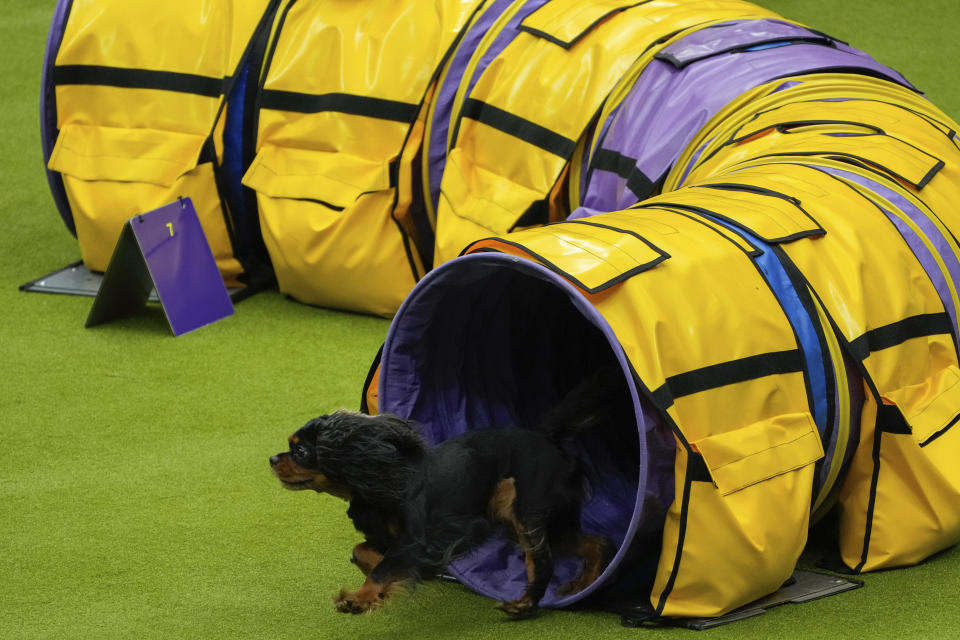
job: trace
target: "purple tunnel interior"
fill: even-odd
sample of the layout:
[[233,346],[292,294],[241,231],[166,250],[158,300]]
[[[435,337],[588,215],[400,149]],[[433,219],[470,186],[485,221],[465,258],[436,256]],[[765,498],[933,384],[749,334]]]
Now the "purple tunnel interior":
[[[620,414],[624,423],[578,435],[570,446],[585,472],[587,493],[580,523],[584,531],[613,541],[617,552],[602,577],[581,593],[561,597],[555,589],[578,574],[580,567],[576,557],[559,557],[543,606],[566,606],[606,587],[636,593],[649,588],[660,552],[659,538],[666,508],[673,501],[673,437],[639,398],[621,345],[604,319],[567,281],[543,267],[502,254],[486,253],[465,256],[430,273],[401,307],[388,334],[381,363],[380,410],[415,420],[431,445],[473,429],[495,426],[521,428],[536,425],[543,413],[598,365],[617,362],[624,373]],[[449,569],[459,580],[477,592],[503,601],[520,597],[526,584],[526,567],[518,546],[497,535],[472,554],[454,561]]]

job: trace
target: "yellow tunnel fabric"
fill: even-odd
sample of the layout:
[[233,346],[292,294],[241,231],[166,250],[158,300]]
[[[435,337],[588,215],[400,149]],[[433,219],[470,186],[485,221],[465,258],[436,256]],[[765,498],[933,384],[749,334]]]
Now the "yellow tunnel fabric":
[[74,0],[51,76],[55,85],[59,133],[48,167],[62,175],[84,263],[92,270],[104,271],[126,219],[184,197],[192,199],[221,273],[232,284],[243,270],[233,253],[231,221],[218,192],[214,173],[219,147],[212,138],[221,114],[225,91],[269,2],[228,2],[172,0],[168,2]]
[[391,315],[424,270],[405,227],[395,218],[398,166],[405,145],[419,146],[420,139],[409,135],[422,114],[422,103],[438,67],[479,0],[448,0],[436,3],[388,0],[359,3],[349,0],[314,3],[291,0],[278,13],[268,60],[263,73],[257,128],[257,155],[242,182],[256,192],[262,230],[281,291],[305,303]]
[[[774,17],[772,13],[740,0],[712,0],[591,3],[585,6],[576,0],[553,0],[525,18],[516,37],[492,62],[453,115],[458,133],[449,151],[441,185],[441,196],[436,215],[435,265],[456,257],[469,242],[485,236],[511,231],[548,196],[575,151],[577,143],[616,84],[644,52],[674,32],[706,22],[739,18]],[[530,224],[547,220],[534,217]]]

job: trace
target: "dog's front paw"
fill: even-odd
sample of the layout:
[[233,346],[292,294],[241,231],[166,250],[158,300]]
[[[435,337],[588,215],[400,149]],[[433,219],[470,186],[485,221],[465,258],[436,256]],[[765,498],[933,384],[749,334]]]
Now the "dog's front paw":
[[335,611],[342,613],[357,614],[368,612],[382,606],[384,599],[383,594],[375,591],[362,589],[352,592],[343,589],[334,600],[334,605]]
[[525,596],[520,599],[511,601],[507,601],[498,603],[495,608],[505,613],[513,619],[524,619],[531,618],[537,615],[538,611],[537,603],[531,598]]

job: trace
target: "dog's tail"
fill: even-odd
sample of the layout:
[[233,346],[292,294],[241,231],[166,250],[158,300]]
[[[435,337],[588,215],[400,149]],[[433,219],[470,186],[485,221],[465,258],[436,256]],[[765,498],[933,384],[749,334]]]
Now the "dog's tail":
[[630,406],[622,370],[616,364],[605,364],[598,367],[576,385],[555,405],[546,412],[537,429],[555,440],[561,440],[607,424],[615,424],[626,419]]

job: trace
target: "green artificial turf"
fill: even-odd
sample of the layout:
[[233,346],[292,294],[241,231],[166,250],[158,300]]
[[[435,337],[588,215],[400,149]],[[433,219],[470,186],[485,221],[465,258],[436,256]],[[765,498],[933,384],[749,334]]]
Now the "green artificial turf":
[[[139,316],[87,331],[83,326],[91,299],[18,292],[17,286],[79,258],[76,245],[58,217],[47,190],[40,153],[37,107],[41,61],[54,0],[1,1],[0,43],[3,49],[0,115],[0,445],[0,638],[385,638],[599,638],[688,637],[690,630],[623,630],[615,616],[591,612],[553,612],[529,622],[509,623],[485,600],[456,585],[430,584],[372,616],[335,615],[330,599],[341,586],[359,584],[359,573],[346,561],[356,537],[337,499],[282,491],[268,470],[267,456],[283,448],[286,435],[310,416],[340,407],[356,408],[366,370],[389,326],[385,320],[307,307],[268,292],[241,303],[232,317],[181,338],[172,338],[157,308]],[[960,625],[960,553],[953,549],[918,567],[864,576],[864,589],[802,605],[786,605],[757,618],[706,632],[712,638],[821,638],[825,637],[954,638]],[[767,0],[764,5],[850,42],[903,72],[954,118],[960,116],[958,36],[960,3],[950,0],[903,3],[896,0]]]

